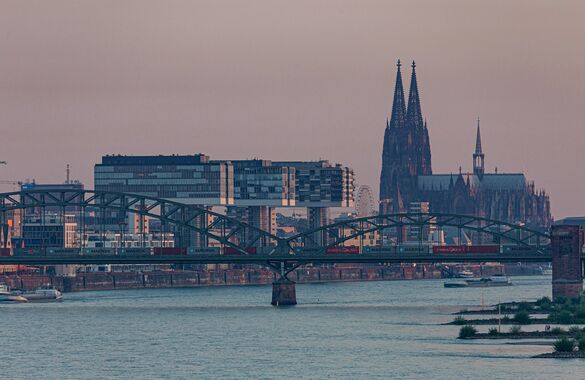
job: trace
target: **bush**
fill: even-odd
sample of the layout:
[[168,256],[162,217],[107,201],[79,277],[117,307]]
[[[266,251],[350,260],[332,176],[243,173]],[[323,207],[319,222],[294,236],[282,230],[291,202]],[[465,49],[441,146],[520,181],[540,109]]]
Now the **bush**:
[[515,314],[514,319],[513,317],[514,322],[525,325],[528,324],[530,324],[531,320],[531,318],[527,311],[520,311],[519,312]]
[[465,318],[461,316],[457,316],[454,320],[453,323],[456,325],[465,325],[467,322]]
[[491,336],[498,335],[498,329],[494,327],[490,328],[489,327],[488,334],[489,335],[493,335]]
[[565,333],[565,329],[564,331],[561,327],[555,327],[550,330],[551,334],[559,335]]
[[554,303],[561,305],[566,304],[568,302],[568,298],[567,298],[563,296],[560,296],[555,299]]
[[566,310],[564,310],[560,312],[553,315],[554,320],[558,323],[563,324],[570,324],[574,323],[574,317],[572,313]]
[[581,339],[583,336],[583,332],[579,326],[573,326],[569,327],[569,333],[577,340]]
[[579,351],[585,351],[585,338],[581,338],[578,342],[578,347]]
[[571,326],[570,328],[569,326],[568,332],[574,335],[575,334],[581,334],[582,332],[580,327],[578,326]]
[[519,334],[522,330],[520,326],[512,326],[509,331],[512,334]]
[[555,351],[560,352],[570,352],[574,351],[575,346],[575,342],[573,339],[569,339],[565,337],[563,337],[559,339],[554,343],[554,347]]
[[533,310],[533,305],[527,302],[520,302],[517,308],[519,312],[525,311],[523,312],[528,312]]
[[551,309],[553,304],[551,299],[550,298],[545,296],[539,299],[534,304],[544,310],[549,310]]
[[581,304],[582,300],[581,297],[577,297],[575,298],[571,298],[571,304],[573,305],[577,305]]
[[542,297],[536,300],[534,303],[537,306],[542,307],[542,305],[548,305],[552,304],[552,302],[550,298],[545,296],[546,297]]
[[574,317],[579,320],[585,320],[585,306],[579,306],[579,307],[575,309]]
[[466,326],[462,326],[459,332],[459,338],[466,338],[474,336],[477,332],[476,328],[470,325],[464,325]]

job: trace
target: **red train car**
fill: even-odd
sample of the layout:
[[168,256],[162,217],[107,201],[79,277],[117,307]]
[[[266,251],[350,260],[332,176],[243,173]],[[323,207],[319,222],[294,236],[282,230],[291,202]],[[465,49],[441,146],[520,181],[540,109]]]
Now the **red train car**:
[[359,254],[359,247],[357,246],[335,246],[333,247],[328,247],[326,250],[326,254]]
[[[243,253],[236,249],[232,247],[225,247],[224,250],[224,255],[242,255]],[[257,248],[255,247],[248,247],[245,251],[250,255],[255,255],[257,252]]]
[[186,248],[176,247],[155,247],[153,250],[153,254],[156,256],[180,256],[188,254]]

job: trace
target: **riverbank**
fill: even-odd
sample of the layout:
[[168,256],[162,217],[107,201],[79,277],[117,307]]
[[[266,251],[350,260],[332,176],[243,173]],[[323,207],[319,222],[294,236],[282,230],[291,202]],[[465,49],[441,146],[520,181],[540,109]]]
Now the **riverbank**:
[[[10,288],[33,289],[49,284],[65,292],[147,288],[170,288],[193,287],[225,286],[266,285],[276,280],[276,274],[268,269],[260,268],[244,268],[240,269],[198,270],[149,271],[145,272],[87,272],[77,273],[75,277],[65,277],[35,274],[17,275],[0,275],[0,283],[6,283]],[[289,278],[295,282],[302,283],[347,282],[358,281],[384,281],[426,279],[436,279],[441,278],[440,270],[429,265],[410,266],[385,266],[381,265],[362,267],[314,267],[298,269],[289,274]]]
[[[549,297],[543,297],[534,302],[516,302],[499,304],[488,310],[462,310],[455,314],[455,320],[447,324],[462,326],[459,332],[458,339],[513,339],[517,340],[528,339],[554,339],[554,351],[533,356],[533,358],[585,358],[585,329],[583,325],[585,313],[585,299],[581,298],[571,299],[557,299],[553,302]],[[462,315],[479,315],[483,313],[492,316],[496,312],[501,313],[503,309],[503,318],[473,319],[465,319]],[[531,324],[546,324],[545,331],[522,331],[522,327]],[[476,325],[492,325],[486,333],[481,333],[477,330]],[[500,325],[513,324],[508,332],[501,332]],[[559,326],[551,328],[550,324],[569,325],[567,331]],[[513,314],[512,319],[507,314]],[[539,315],[539,318],[534,318],[534,315]]]
[[532,358],[543,358],[564,359],[570,359],[581,358],[585,359],[585,352],[581,351],[565,352],[559,352],[555,351],[550,353],[545,353],[533,356]]

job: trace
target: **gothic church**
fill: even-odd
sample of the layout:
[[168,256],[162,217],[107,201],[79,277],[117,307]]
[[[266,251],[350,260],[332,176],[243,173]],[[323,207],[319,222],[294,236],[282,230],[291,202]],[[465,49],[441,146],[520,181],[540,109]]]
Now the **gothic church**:
[[406,212],[412,202],[429,202],[430,212],[473,215],[511,223],[523,223],[529,226],[539,228],[548,227],[552,222],[548,195],[542,190],[536,190],[533,182],[528,182],[523,173],[486,173],[478,119],[475,151],[473,155],[473,173],[463,173],[460,168],[457,174],[432,174],[430,142],[427,125],[422,116],[416,73],[416,66],[413,61],[408,104],[406,104],[402,81],[400,60],[398,61],[394,96],[391,116],[385,127],[380,184],[380,213],[385,214]]

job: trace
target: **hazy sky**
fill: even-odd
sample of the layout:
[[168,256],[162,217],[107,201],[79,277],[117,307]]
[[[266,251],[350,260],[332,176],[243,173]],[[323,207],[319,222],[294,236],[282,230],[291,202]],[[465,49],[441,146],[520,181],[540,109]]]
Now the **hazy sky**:
[[[354,167],[359,184],[370,184],[377,194],[384,123],[390,112],[396,59],[416,60],[424,116],[428,119],[434,172],[457,172],[459,165],[471,169],[476,117],[480,115],[487,170],[521,171],[550,193],[554,218],[585,214],[585,1],[412,1],[224,0],[196,1],[45,1],[0,1],[0,123],[2,142],[0,159],[10,163],[0,167],[0,180],[35,178],[38,182],[63,181],[67,162],[71,164],[73,176],[93,189],[93,166],[104,154],[184,154],[202,152],[216,159],[261,157],[276,160],[306,160],[324,158]],[[403,73],[408,87],[411,68],[405,65]]]

